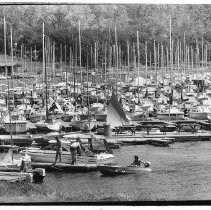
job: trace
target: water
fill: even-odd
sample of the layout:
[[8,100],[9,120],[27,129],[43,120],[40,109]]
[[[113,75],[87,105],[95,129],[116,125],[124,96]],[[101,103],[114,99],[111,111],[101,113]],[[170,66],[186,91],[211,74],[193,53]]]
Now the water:
[[[124,146],[117,150],[113,150],[117,163],[125,166],[129,164],[133,161],[134,155],[138,155],[143,160],[152,162],[151,163],[152,172],[144,172],[140,174],[135,174],[112,177],[103,177],[100,172],[80,173],[74,173],[76,174],[58,172],[52,173],[47,173],[43,186],[50,189],[54,189],[61,193],[61,199],[64,195],[66,201],[84,201],[97,198],[108,201],[125,200],[129,201],[142,200],[148,200],[152,201],[163,200],[208,200],[211,196],[211,180],[210,176],[211,172],[211,142],[190,142],[186,143],[179,143],[171,144],[170,147],[157,147],[149,145],[131,146]],[[44,196],[43,199],[38,201],[45,201]]]
[[169,147],[156,147],[148,145],[132,146],[124,146],[117,150],[114,150],[114,154],[119,165],[127,165],[131,163],[134,157],[134,154],[138,155],[141,159],[152,162],[152,172],[150,173],[135,174],[113,177],[105,177],[101,176],[100,172],[93,172],[84,174],[58,173],[48,173],[44,184],[51,186],[75,197],[80,197],[83,202],[83,196],[88,195],[93,193],[98,195],[102,198],[113,200],[117,199],[120,197],[129,200],[203,200],[210,199],[211,195],[211,180],[210,176],[211,172],[211,142],[190,142],[188,143],[177,143],[173,144]]

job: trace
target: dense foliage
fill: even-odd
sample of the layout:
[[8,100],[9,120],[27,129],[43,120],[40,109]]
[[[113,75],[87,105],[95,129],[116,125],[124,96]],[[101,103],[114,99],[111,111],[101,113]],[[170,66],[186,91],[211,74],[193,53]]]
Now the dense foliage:
[[79,53],[78,40],[78,26],[80,21],[81,26],[82,52],[82,63],[84,66],[87,48],[94,48],[94,42],[98,43],[98,58],[102,60],[104,52],[105,44],[110,42],[110,46],[115,45],[115,39],[114,30],[116,25],[117,31],[117,40],[122,52],[122,59],[126,61],[127,53],[127,40],[131,47],[133,42],[136,43],[136,34],[139,30],[140,50],[140,56],[142,61],[144,57],[144,45],[146,40],[148,43],[148,51],[153,51],[153,44],[154,40],[158,43],[163,43],[166,47],[169,43],[169,26],[170,14],[172,21],[172,37],[175,41],[177,38],[183,43],[185,33],[186,44],[196,47],[196,41],[200,44],[203,36],[204,42],[209,45],[211,38],[211,12],[210,14],[211,5],[160,5],[131,4],[127,5],[18,5],[0,6],[0,52],[3,53],[4,49],[3,45],[4,43],[3,16],[5,15],[7,23],[8,44],[9,42],[9,29],[12,25],[14,43],[17,43],[17,48],[20,52],[20,44],[24,44],[28,50],[36,47],[39,51],[39,60],[42,60],[42,23],[45,22],[45,34],[48,36],[51,43],[55,42],[56,46],[56,59],[58,60],[60,56],[60,44],[67,44],[67,55],[69,55],[69,48],[71,45],[74,55]]

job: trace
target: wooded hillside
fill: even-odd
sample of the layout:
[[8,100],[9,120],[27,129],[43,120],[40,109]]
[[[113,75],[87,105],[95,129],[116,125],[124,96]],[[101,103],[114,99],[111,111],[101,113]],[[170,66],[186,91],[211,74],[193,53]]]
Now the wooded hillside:
[[127,53],[127,40],[131,46],[136,40],[136,34],[139,30],[140,50],[141,63],[144,57],[144,49],[145,41],[148,41],[148,52],[153,50],[153,42],[161,43],[165,46],[169,45],[169,20],[171,14],[172,24],[172,40],[179,40],[183,42],[185,34],[185,41],[187,45],[192,46],[195,50],[197,41],[200,47],[203,35],[204,42],[210,49],[211,33],[211,5],[151,5],[137,4],[133,5],[128,5],[9,5],[0,7],[0,53],[4,53],[4,32],[3,17],[6,16],[7,25],[8,53],[9,51],[10,28],[12,25],[14,43],[17,43],[17,51],[19,51],[22,43],[29,52],[31,46],[34,51],[35,45],[39,53],[39,60],[42,60],[42,23],[45,22],[45,34],[48,36],[51,43],[55,42],[56,46],[56,60],[60,59],[60,44],[67,44],[67,53],[69,56],[69,50],[72,46],[73,54],[78,53],[78,22],[80,21],[81,25],[82,53],[82,65],[85,64],[86,51],[90,48],[94,48],[94,42],[98,43],[99,59],[103,57],[105,45],[109,46],[115,45],[115,39],[114,30],[116,25],[117,31],[117,40],[122,52],[122,59],[126,61]]

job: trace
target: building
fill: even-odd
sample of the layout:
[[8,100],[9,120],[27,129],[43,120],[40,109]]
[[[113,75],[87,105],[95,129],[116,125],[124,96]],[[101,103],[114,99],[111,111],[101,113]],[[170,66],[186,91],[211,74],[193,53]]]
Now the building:
[[[10,63],[7,62],[5,66],[5,63],[3,62],[4,63],[0,62],[0,74],[7,76],[6,75],[8,70],[8,76],[11,76],[12,68],[13,65],[13,71],[16,72],[19,66],[19,64],[17,63],[12,63],[14,64]],[[7,66],[7,70],[6,68]]]

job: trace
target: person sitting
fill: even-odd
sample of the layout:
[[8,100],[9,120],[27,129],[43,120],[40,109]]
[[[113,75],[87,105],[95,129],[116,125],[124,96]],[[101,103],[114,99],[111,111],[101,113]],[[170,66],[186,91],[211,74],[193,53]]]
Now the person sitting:
[[144,166],[145,167],[149,167],[150,165],[150,163],[146,162],[144,162],[140,160],[139,159],[137,155],[134,156],[134,160],[133,163],[129,166],[140,166],[142,163]]
[[138,157],[138,156],[135,155],[134,158],[134,160],[132,164],[130,165],[133,166],[140,166],[141,162]]

